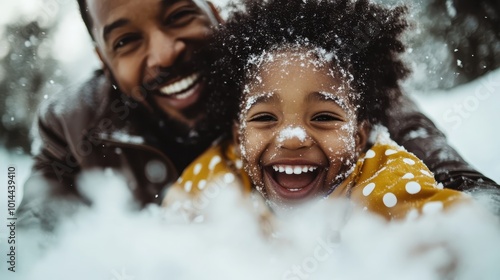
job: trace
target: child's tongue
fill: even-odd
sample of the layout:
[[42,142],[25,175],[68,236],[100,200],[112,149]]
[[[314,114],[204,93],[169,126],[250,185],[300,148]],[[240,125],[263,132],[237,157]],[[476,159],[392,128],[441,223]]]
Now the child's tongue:
[[285,188],[292,189],[296,189],[303,188],[310,184],[315,178],[315,173],[313,172],[307,172],[309,173],[295,174],[290,174],[290,175],[283,173],[277,173],[275,177],[276,182],[280,185]]

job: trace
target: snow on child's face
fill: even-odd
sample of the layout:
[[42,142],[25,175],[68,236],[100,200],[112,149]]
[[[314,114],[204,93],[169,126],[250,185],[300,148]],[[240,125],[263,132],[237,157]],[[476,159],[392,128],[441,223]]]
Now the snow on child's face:
[[346,178],[352,168],[364,141],[360,141],[359,133],[360,129],[357,122],[354,100],[356,95],[351,91],[344,71],[331,71],[330,60],[321,55],[321,50],[285,49],[265,53],[249,62],[251,69],[245,89],[240,117],[239,136],[240,148],[246,169],[257,189],[275,206],[286,207],[318,197],[325,197],[342,181]]

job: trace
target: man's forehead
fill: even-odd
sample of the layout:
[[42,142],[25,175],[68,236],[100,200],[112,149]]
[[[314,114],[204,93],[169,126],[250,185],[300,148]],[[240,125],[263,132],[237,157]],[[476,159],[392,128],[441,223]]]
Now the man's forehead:
[[178,2],[188,2],[193,3],[200,7],[207,12],[206,9],[206,1],[202,0],[86,0],[89,11],[93,20],[103,24],[111,18],[120,14],[120,16],[125,16],[128,14],[135,15],[138,11],[139,7],[141,12],[147,10],[158,11],[159,7],[172,5]]

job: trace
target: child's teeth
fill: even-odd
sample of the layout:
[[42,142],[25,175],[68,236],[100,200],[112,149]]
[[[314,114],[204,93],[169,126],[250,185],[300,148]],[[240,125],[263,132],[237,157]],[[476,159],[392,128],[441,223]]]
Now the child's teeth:
[[317,167],[313,166],[305,166],[301,165],[297,166],[285,165],[273,165],[273,170],[277,172],[284,173],[289,174],[287,175],[293,174],[300,175],[300,174],[314,171]]

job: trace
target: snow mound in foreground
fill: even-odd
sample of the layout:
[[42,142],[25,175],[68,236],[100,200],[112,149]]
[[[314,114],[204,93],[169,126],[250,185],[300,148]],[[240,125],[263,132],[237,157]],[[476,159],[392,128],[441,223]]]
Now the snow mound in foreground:
[[54,236],[49,238],[26,232],[21,234],[19,242],[20,270],[15,275],[24,279],[101,279],[123,280],[142,279],[400,279],[442,279],[450,275],[456,279],[499,279],[500,269],[497,262],[500,257],[500,229],[497,219],[475,206],[458,208],[451,212],[421,217],[417,219],[390,223],[365,212],[352,212],[348,202],[327,200],[294,211],[292,215],[273,220],[274,234],[265,234],[262,229],[262,219],[238,193],[230,188],[222,190],[207,203],[202,223],[189,223],[171,211],[167,213],[154,205],[139,212],[131,209],[124,181],[118,177],[98,173],[89,174],[80,181],[88,196],[94,200],[93,207],[84,209],[58,229]]

